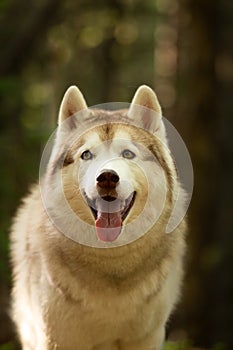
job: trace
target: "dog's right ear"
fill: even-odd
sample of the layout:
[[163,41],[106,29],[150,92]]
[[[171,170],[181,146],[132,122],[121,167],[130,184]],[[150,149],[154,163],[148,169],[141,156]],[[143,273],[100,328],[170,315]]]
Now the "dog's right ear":
[[153,134],[159,137],[162,141],[166,141],[166,134],[164,125],[162,119],[162,111],[156,95],[154,91],[149,87],[145,85],[141,85],[137,90],[135,94],[129,109],[128,114],[129,119],[131,119],[137,122],[139,126]]
[[88,108],[85,100],[80,90],[75,86],[70,86],[67,90],[64,96],[60,107],[58,119],[58,123],[60,126],[62,122],[75,114],[80,111]]

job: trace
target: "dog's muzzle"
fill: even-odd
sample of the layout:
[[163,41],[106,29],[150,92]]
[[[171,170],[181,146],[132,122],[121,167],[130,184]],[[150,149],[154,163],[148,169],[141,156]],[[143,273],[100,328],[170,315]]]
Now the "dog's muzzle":
[[133,205],[135,200],[136,192],[134,191],[125,199],[118,198],[117,187],[120,183],[120,177],[115,171],[111,170],[103,170],[96,176],[96,185],[98,196],[92,200],[85,194],[86,201],[90,208],[93,214],[95,221],[96,233],[99,240],[106,242],[110,242],[116,240],[120,234],[123,223]]

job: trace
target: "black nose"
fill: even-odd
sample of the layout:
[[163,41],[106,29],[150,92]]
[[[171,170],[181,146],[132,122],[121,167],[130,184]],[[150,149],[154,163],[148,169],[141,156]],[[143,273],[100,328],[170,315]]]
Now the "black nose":
[[96,180],[97,181],[97,185],[101,187],[102,188],[115,188],[117,184],[119,181],[119,177],[117,173],[115,171],[111,170],[103,170],[98,176]]

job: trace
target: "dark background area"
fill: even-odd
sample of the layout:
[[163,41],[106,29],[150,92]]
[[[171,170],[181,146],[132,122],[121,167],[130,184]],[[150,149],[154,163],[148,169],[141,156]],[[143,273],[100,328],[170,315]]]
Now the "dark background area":
[[105,102],[130,101],[137,87],[144,83],[154,88],[163,107],[164,116],[171,121],[183,138],[189,150],[193,162],[195,181],[194,194],[188,214],[190,227],[183,298],[168,325],[168,341],[165,346],[165,350],[233,350],[233,344],[233,187],[232,174],[233,160],[233,2],[228,0],[101,0],[97,2],[86,0],[72,1],[51,0],[31,1],[0,0],[0,170],[0,319],[0,350],[17,350],[13,327],[8,316],[11,281],[8,257],[8,236],[11,219],[22,197],[27,191],[28,185],[37,179],[41,153],[48,137],[56,125],[57,112],[63,93],[70,84],[77,84],[86,97],[89,106]]

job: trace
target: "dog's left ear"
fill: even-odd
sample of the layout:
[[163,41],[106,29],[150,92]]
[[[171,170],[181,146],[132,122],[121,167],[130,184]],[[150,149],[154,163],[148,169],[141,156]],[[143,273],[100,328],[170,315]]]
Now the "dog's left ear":
[[72,116],[78,112],[82,110],[87,109],[87,105],[85,100],[80,90],[75,86],[70,86],[66,92],[63,98],[60,108],[58,120],[58,121],[59,126],[63,121]]
[[155,133],[160,127],[162,117],[162,113],[161,108],[156,95],[152,89],[145,85],[141,85],[137,90],[135,94],[128,112],[128,117],[132,119],[140,119],[140,123],[142,127],[151,132]]

